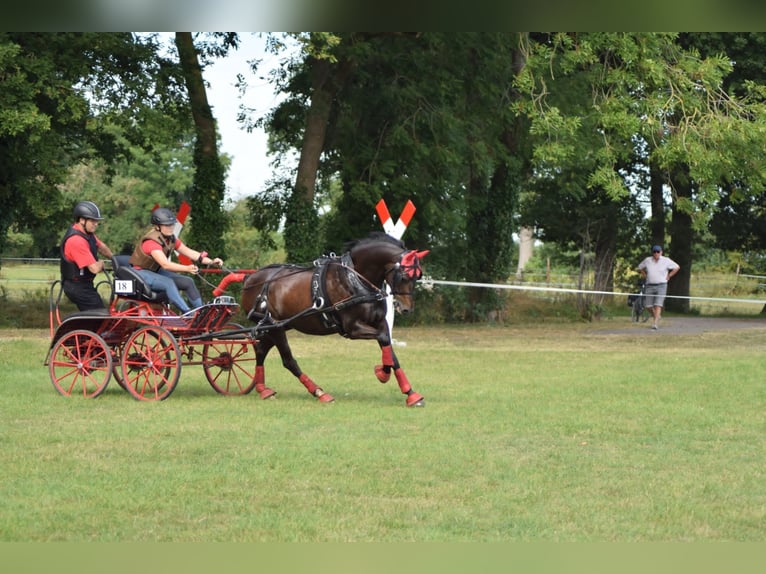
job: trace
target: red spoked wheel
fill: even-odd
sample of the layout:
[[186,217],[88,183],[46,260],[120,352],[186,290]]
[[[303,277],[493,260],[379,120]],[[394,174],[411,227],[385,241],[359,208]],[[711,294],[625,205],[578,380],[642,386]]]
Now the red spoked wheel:
[[177,342],[173,335],[161,326],[146,326],[136,330],[128,339],[121,351],[122,386],[137,400],[152,401],[164,400],[173,392],[179,379],[181,368],[181,353]]
[[112,355],[109,347],[101,336],[91,331],[85,330],[75,330],[63,336],[55,343],[49,363],[49,372],[53,385],[60,394],[64,396],[80,395],[86,398],[95,398],[102,394],[108,385],[113,366]]
[[[255,344],[252,339],[244,339],[218,340],[205,344],[202,355],[203,368],[208,381],[215,391],[224,395],[244,395],[250,393],[255,386],[256,362]],[[232,323],[226,325],[224,329],[235,330],[244,328],[239,325]]]

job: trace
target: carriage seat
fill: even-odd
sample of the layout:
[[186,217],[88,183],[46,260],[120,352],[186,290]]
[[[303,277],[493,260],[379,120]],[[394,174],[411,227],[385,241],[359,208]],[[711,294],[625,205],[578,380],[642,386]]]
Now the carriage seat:
[[130,255],[112,255],[112,260],[113,272],[115,281],[114,290],[115,295],[130,299],[135,299],[145,301],[151,303],[166,303],[168,302],[165,292],[152,290],[137,271],[129,263]]

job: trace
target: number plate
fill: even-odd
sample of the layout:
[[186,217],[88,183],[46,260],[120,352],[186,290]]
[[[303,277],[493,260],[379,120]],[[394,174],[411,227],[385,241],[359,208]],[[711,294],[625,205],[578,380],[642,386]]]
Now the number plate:
[[135,289],[133,280],[115,280],[115,293],[120,294],[135,294]]

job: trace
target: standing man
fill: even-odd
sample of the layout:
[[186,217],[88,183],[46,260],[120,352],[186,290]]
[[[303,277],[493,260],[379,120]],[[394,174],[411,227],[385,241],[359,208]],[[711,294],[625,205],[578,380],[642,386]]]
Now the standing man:
[[645,292],[646,306],[652,310],[653,320],[652,329],[657,331],[666,295],[668,281],[680,271],[680,266],[673,260],[663,255],[663,247],[655,244],[652,248],[652,256],[646,258],[638,265],[638,269],[645,281],[646,285]]
[[95,231],[103,218],[97,205],[90,201],[80,201],[73,210],[74,222],[64,235],[60,248],[61,255],[60,270],[64,294],[82,311],[94,309],[105,309],[105,305],[94,285],[94,277],[104,269],[104,260],[98,260],[99,253],[107,258],[112,258],[112,250],[96,236]]

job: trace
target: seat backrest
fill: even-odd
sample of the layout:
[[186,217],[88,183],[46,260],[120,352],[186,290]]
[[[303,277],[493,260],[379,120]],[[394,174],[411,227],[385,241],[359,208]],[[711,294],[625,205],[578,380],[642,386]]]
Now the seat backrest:
[[129,266],[129,262],[130,256],[128,255],[113,255],[111,259],[112,261],[113,269],[115,272],[121,267],[125,266]]
[[137,299],[155,303],[160,303],[167,302],[166,294],[163,292],[153,291],[136,270],[129,263],[130,256],[126,255],[113,255],[112,259],[113,271],[115,279],[114,291],[116,295],[131,299]]

